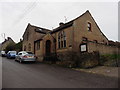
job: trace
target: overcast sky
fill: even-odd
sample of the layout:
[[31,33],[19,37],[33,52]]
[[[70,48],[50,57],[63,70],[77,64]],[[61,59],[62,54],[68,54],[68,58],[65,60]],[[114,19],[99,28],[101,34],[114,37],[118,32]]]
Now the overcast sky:
[[118,40],[118,4],[117,0],[103,0],[105,1],[99,0],[93,0],[92,2],[88,2],[88,0],[85,0],[85,2],[75,1],[70,0],[70,2],[54,2],[56,1],[48,2],[49,1],[43,2],[39,2],[36,0],[32,0],[32,2],[25,1],[25,2],[22,0],[18,2],[15,2],[16,0],[9,2],[6,0],[3,1],[1,0],[0,5],[0,41],[1,43],[4,39],[3,38],[3,33],[5,33],[5,37],[10,37],[16,42],[18,42],[21,37],[22,39],[22,36],[24,32],[26,27],[27,27],[28,23],[30,23],[33,25],[49,29],[51,29],[51,30],[59,26],[59,22],[65,22],[65,16],[67,20],[67,22],[72,20],[81,15],[88,10],[89,10],[95,20],[103,33],[108,37],[108,39],[116,41]]

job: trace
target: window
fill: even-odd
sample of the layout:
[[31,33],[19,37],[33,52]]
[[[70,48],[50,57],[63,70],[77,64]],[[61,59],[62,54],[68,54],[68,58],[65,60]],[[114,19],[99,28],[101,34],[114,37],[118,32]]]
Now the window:
[[89,21],[87,24],[87,30],[90,31],[91,31],[91,23]]
[[40,50],[40,41],[37,41],[36,49],[39,50]]
[[58,48],[65,48],[66,46],[66,33],[63,31],[59,33],[58,36]]
[[58,48],[60,48],[60,36],[58,36]]
[[66,35],[64,31],[63,34],[63,38],[64,42],[63,40],[64,46],[65,48],[66,46]]
[[18,55],[22,55],[22,53],[18,53]]
[[34,54],[31,52],[26,52],[29,54]]
[[30,52],[31,50],[31,44],[29,42],[28,49]]

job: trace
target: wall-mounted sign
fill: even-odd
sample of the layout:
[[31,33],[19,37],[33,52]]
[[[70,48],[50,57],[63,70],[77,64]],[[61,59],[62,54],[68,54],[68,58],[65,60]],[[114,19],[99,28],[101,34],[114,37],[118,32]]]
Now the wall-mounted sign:
[[81,44],[80,47],[81,52],[86,52],[87,50],[87,44]]

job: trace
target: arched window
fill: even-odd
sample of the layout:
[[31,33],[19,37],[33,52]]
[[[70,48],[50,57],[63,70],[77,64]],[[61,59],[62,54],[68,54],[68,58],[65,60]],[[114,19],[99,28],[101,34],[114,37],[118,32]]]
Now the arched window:
[[63,32],[63,35],[64,47],[66,47],[66,34],[67,33]]
[[62,32],[59,32],[58,35],[58,48],[65,48],[66,46],[66,34],[63,30]]
[[29,42],[28,49],[30,52],[31,50],[31,44]]

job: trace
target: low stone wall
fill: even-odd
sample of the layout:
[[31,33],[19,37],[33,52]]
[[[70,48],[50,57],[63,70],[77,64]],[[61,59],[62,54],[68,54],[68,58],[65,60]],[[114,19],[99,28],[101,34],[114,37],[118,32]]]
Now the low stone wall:
[[53,53],[48,56],[38,56],[38,61],[46,61],[51,62],[67,67],[77,67],[88,68],[96,66],[99,64],[100,56],[100,55],[111,54],[115,54],[120,53],[120,51],[118,47],[106,45],[95,43],[91,42],[87,42],[87,50],[88,48],[87,52],[81,53],[80,51],[78,52],[67,51],[61,52]]
[[56,63],[59,64],[63,66],[70,67],[77,67],[88,68],[93,67],[99,64],[99,53],[97,52],[87,53],[89,52],[84,53],[74,52],[67,52],[63,53],[59,53],[57,54],[58,58],[59,60],[61,60]]
[[120,48],[116,47],[118,46],[113,46],[107,45],[96,43],[91,42],[87,42],[88,52],[98,51],[101,55],[106,54],[115,54],[119,53],[120,55]]

